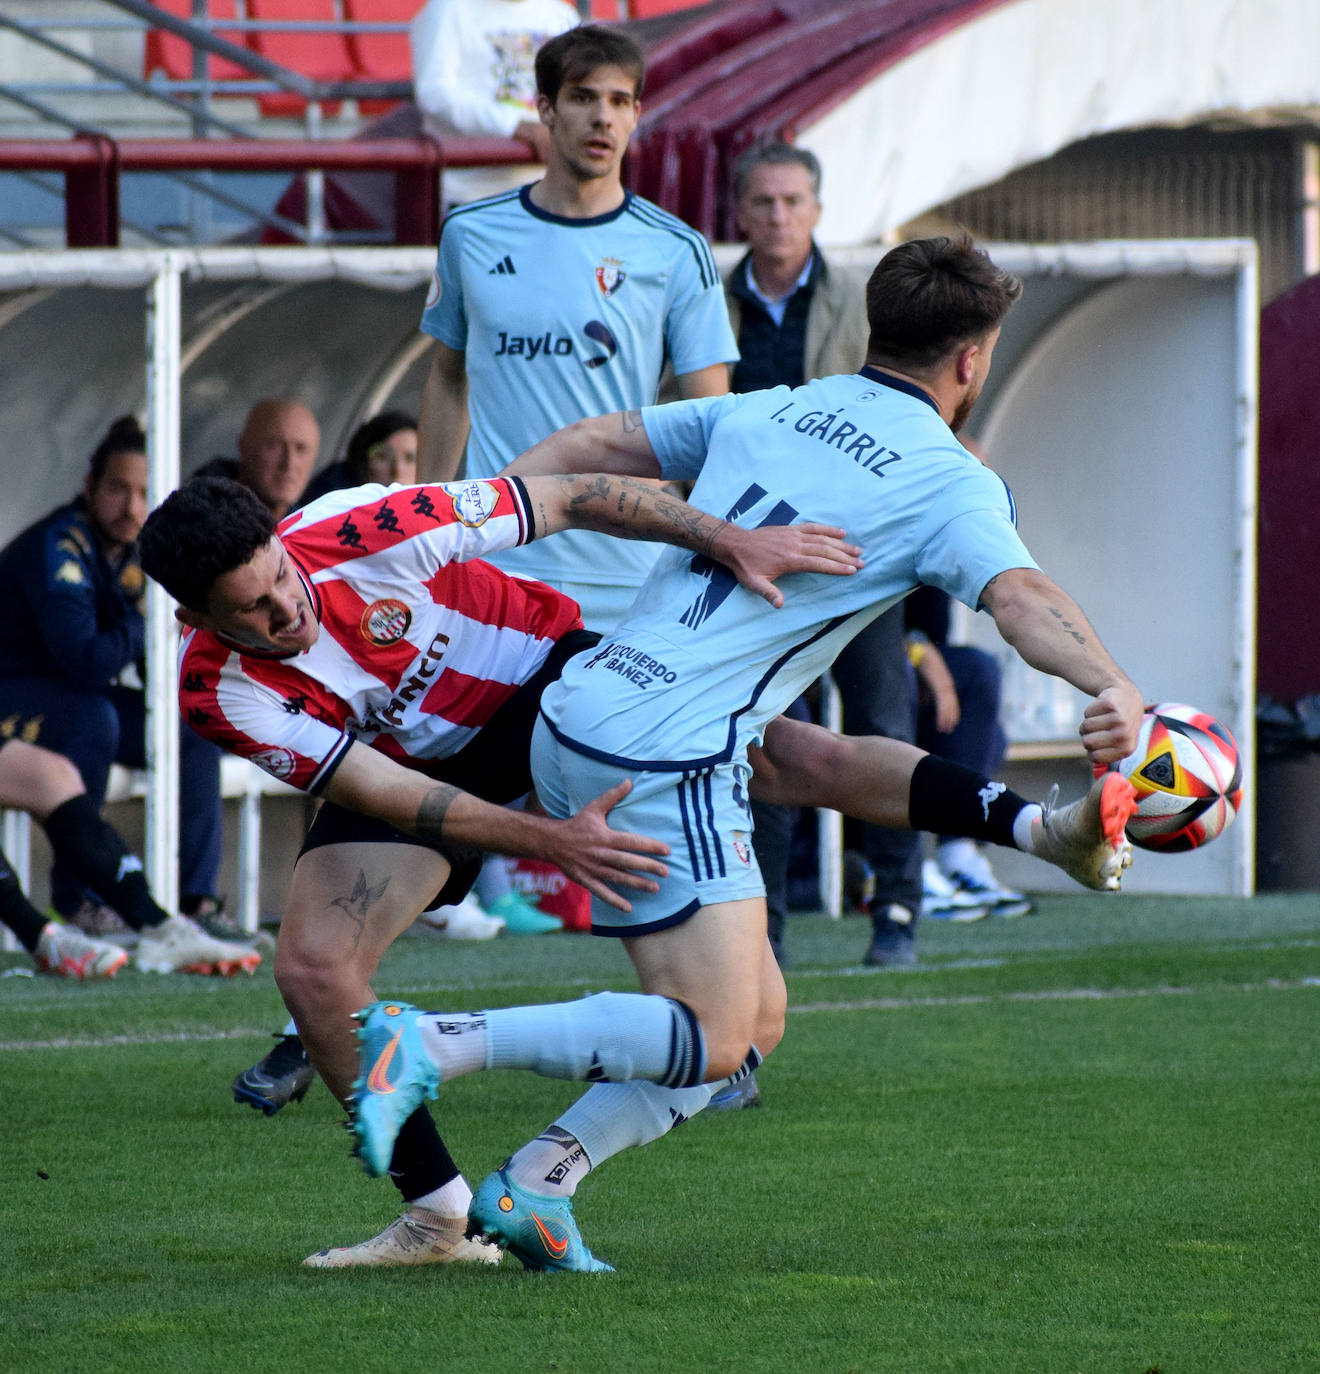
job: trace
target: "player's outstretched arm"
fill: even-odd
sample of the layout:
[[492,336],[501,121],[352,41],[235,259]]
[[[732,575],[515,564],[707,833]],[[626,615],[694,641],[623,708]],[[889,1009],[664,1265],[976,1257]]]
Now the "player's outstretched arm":
[[994,577],[982,591],[982,601],[994,618],[1001,635],[1031,666],[1061,678],[1096,699],[1086,707],[1080,733],[1091,763],[1105,766],[1127,756],[1136,746],[1144,703],[1139,689],[1110,656],[1077,603],[1043,573],[1034,569],[1014,569]]
[[527,450],[500,473],[521,477],[574,473],[601,472],[651,479],[660,478],[660,466],[644,427],[640,411],[633,410],[580,420],[552,434]]
[[628,912],[630,905],[616,887],[654,892],[668,871],[661,859],[670,851],[664,842],[609,828],[607,817],[611,807],[624,797],[632,784],[622,783],[564,821],[531,811],[516,811],[489,803],[403,766],[363,744],[354,743],[323,790],[326,798],[345,808],[373,816],[418,837],[512,855],[523,855],[553,861],[577,882],[614,907]]
[[728,566],[743,586],[778,607],[784,599],[772,582],[785,574],[809,572],[849,576],[862,566],[859,548],[845,542],[842,528],[808,523],[745,529],[704,512],[650,482],[601,473],[523,479],[532,504],[538,536],[568,529],[585,529],[626,539],[657,540],[703,554]]

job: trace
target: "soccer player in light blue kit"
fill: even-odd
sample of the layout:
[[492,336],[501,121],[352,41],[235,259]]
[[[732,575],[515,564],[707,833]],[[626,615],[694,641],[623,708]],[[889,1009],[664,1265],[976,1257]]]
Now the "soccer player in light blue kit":
[[[902,245],[885,256],[868,283],[869,361],[859,374],[582,422],[540,444],[513,466],[522,474],[575,470],[586,462],[647,477],[696,479],[691,502],[744,526],[831,520],[861,547],[866,566],[852,578],[784,578],[782,609],[757,604],[705,559],[663,555],[633,612],[544,693],[532,753],[538,794],[552,813],[565,815],[621,778],[633,783],[612,820],[669,842],[668,876],[655,893],[634,896],[630,914],[597,908],[595,930],[623,937],[644,991],[467,1015],[423,1013],[396,1002],[366,1009],[355,1125],[369,1171],[389,1163],[393,1126],[442,1081],[480,1068],[518,1067],[599,1084],[478,1188],[469,1216],[474,1229],[501,1241],[530,1268],[607,1269],[582,1243],[568,1199],[583,1175],[623,1147],[653,1139],[706,1103],[714,1085],[751,1070],[782,1036],[787,992],[766,936],[764,891],[749,842],[748,787],[768,800],[803,800],[800,792],[776,795],[775,772],[816,779],[808,799],[882,825],[918,824],[937,764],[912,749],[906,792],[890,771],[869,768],[864,743],[776,717],[854,633],[923,581],[991,613],[1002,635],[1035,668],[1060,676],[1091,696],[1079,733],[1093,764],[1112,764],[1133,749],[1142,713],[1142,694],[1104,649],[1077,604],[1036,566],[1017,534],[1008,488],[953,438],[985,381],[1002,320],[1021,287],[966,239],[932,239]],[[1053,860],[1091,886],[1114,889],[1131,852],[1122,829],[1135,804],[1130,783],[1112,771],[1070,808],[1015,803],[1009,842]],[[989,782],[978,798],[988,820],[1010,794]],[[885,806],[881,794],[907,796],[907,810]],[[885,741],[891,757],[910,747]]]
[[[453,210],[443,224],[434,289],[422,318],[422,329],[436,340],[420,413],[419,470],[424,480],[453,481],[466,452],[466,476],[492,477],[531,445],[578,419],[637,408],[654,402],[667,357],[672,363],[681,397],[726,394],[729,364],[738,358],[718,273],[705,238],[678,219],[622,187],[620,166],[639,113],[644,67],[641,52],[628,36],[607,27],[588,25],[569,30],[544,44],[535,57],[539,115],[550,136],[546,176],[534,184]],[[604,631],[622,617],[659,552],[659,544],[629,544],[575,530],[562,537],[562,548],[515,548],[491,559],[507,572],[544,581],[578,601],[587,628]]]

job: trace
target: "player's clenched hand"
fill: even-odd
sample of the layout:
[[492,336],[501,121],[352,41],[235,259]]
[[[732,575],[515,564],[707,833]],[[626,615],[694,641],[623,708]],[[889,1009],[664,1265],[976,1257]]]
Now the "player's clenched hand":
[[777,608],[783,605],[783,595],[773,584],[776,578],[794,573],[820,573],[834,575],[851,575],[864,566],[860,548],[845,541],[845,531],[836,527],[811,523],[778,526],[770,525],[747,529],[731,524],[714,541],[711,554],[726,564],[744,587],[765,599]]
[[1123,759],[1136,748],[1144,707],[1141,695],[1134,683],[1126,682],[1104,689],[1085,709],[1079,732],[1090,762],[1094,765],[1105,766]]
[[632,782],[624,780],[585,806],[572,817],[556,823],[555,850],[547,856],[557,863],[570,878],[610,905],[627,912],[632,906],[612,889],[618,886],[649,892],[658,891],[657,879],[667,876],[668,869],[658,857],[669,854],[669,847],[660,841],[644,836],[610,829],[606,813],[631,791]]

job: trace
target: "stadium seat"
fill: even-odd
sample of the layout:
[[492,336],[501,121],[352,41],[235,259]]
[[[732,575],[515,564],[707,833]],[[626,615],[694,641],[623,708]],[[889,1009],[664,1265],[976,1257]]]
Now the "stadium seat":
[[[193,76],[193,47],[187,40],[160,29],[148,29],[144,46],[144,74],[149,78],[156,70],[173,80],[190,80]],[[227,59],[210,56],[208,74],[211,81],[218,84],[229,80],[250,79],[252,74],[241,66]],[[155,0],[160,8],[181,19],[192,20],[194,12],[192,0]],[[214,20],[236,19],[236,0],[209,0],[208,13]],[[214,35],[236,44],[243,44],[245,40],[241,32],[216,29]]]
[[[347,48],[356,76],[364,80],[410,81],[412,77],[409,36],[405,33],[348,33]],[[422,7],[424,0],[342,0],[344,21],[359,22],[395,22],[410,23]],[[363,115],[378,115],[395,107],[397,100],[365,100],[358,103]]]
[[[270,60],[312,79],[324,81],[344,81],[353,79],[354,72],[343,32],[249,31],[248,41],[253,50]],[[321,22],[336,25],[340,20],[333,0],[246,0],[248,20],[276,23],[289,22]],[[286,91],[257,97],[262,114],[272,117],[296,117],[305,112],[307,101]],[[328,115],[338,112],[339,102],[324,102],[323,112]]]

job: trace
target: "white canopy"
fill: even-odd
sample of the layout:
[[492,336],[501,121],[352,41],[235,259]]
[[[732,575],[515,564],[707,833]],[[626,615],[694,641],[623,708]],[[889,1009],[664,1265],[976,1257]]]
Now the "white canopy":
[[825,244],[848,245],[878,240],[922,213],[1087,137],[1124,129],[1235,116],[1317,117],[1320,104],[1320,4],[1315,0],[1016,0],[968,21],[889,67],[818,120],[799,127],[797,141],[820,157],[826,196],[819,236]]

